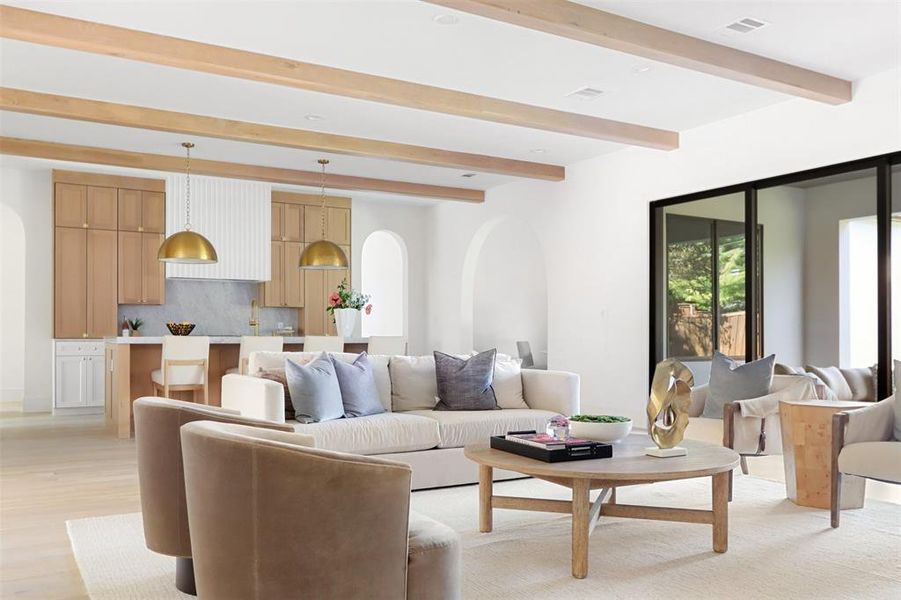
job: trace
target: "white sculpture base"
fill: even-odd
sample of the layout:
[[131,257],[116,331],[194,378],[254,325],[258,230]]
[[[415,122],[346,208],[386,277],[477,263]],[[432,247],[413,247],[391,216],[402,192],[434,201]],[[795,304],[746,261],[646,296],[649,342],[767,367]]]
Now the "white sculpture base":
[[663,449],[656,447],[652,447],[646,448],[645,453],[646,455],[660,458],[668,458],[672,457],[683,456],[687,454],[686,448],[677,446],[669,449]]

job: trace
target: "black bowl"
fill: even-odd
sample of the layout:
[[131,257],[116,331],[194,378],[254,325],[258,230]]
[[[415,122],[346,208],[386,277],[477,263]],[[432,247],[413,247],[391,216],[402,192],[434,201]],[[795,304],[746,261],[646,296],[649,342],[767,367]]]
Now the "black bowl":
[[192,332],[196,325],[193,323],[182,323],[168,322],[167,325],[168,330],[174,335],[179,336],[187,336]]

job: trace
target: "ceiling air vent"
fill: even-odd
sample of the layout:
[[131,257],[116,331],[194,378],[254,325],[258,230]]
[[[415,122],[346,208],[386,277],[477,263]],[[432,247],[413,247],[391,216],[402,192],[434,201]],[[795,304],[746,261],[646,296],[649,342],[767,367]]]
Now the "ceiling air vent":
[[584,87],[567,94],[567,97],[572,97],[584,100],[593,100],[604,94],[603,90],[590,86],[588,87]]
[[749,33],[757,30],[765,26],[766,23],[757,19],[751,18],[743,18],[726,26],[727,29],[740,33]]

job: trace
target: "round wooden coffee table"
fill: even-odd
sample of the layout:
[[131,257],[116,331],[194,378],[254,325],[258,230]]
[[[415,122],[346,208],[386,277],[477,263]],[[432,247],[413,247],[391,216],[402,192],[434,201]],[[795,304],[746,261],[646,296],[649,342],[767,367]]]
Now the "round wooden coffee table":
[[[689,451],[684,457],[658,458],[644,455],[645,449],[654,445],[646,435],[632,435],[615,445],[612,458],[549,463],[491,448],[486,444],[473,445],[465,447],[465,456],[479,464],[480,532],[492,531],[492,511],[497,508],[572,514],[572,575],[577,578],[586,578],[588,570],[588,540],[601,516],[712,524],[714,551],[722,553],[727,551],[729,475],[740,462],[740,456],[730,448],[686,440],[680,445]],[[616,504],[616,487],[698,477],[712,477],[712,510],[704,510]],[[493,472],[494,468],[517,472],[573,489],[571,501],[493,495]],[[601,489],[600,494],[592,504],[589,494],[592,489]]]

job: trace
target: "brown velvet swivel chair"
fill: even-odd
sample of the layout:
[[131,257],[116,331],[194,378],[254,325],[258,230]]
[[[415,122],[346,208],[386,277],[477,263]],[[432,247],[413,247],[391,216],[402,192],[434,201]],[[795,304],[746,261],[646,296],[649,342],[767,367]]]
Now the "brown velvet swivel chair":
[[411,474],[409,465],[376,458],[307,448],[299,435],[211,422],[193,422],[181,428],[187,499],[198,597],[219,600],[309,599],[322,600],[386,599],[448,600],[460,598],[460,547],[458,535],[447,526],[409,511]]
[[146,547],[155,552],[176,557],[176,587],[186,593],[195,594],[190,534],[189,535],[180,434],[179,429],[185,423],[201,420],[235,423],[293,433],[291,426],[242,417],[237,411],[163,398],[145,397],[134,401],[135,434],[137,447],[139,482]]

